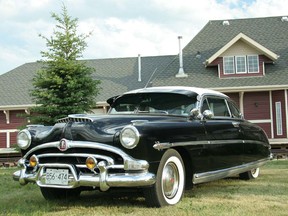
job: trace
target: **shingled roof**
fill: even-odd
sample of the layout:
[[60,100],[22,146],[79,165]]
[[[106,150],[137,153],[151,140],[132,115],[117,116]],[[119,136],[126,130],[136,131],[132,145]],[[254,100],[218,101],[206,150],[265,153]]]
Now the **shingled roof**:
[[[100,59],[86,60],[87,65],[97,69],[93,74],[93,78],[96,79],[101,80],[101,86],[102,90],[97,98],[97,102],[101,101],[105,101],[110,97],[120,94],[133,89],[145,87],[145,86],[155,70],[156,69],[161,71],[176,57],[171,55],[166,56],[148,57],[141,57],[141,81],[138,81],[138,57],[124,58]],[[16,68],[0,76],[0,108],[24,108],[33,105],[33,102],[28,92],[33,88],[32,84],[32,80],[37,70],[41,69],[42,64],[38,62],[34,62],[32,63],[27,63]]]
[[[233,89],[237,90],[247,88],[275,88],[282,86],[288,87],[288,22],[281,16],[275,17],[241,19],[229,20],[223,25],[224,20],[209,21],[204,27],[186,46],[183,50],[184,71],[189,76],[185,78],[176,78],[175,76],[179,69],[179,60],[175,59],[165,70],[158,74],[152,84],[156,86],[171,85],[177,85],[192,86],[210,88],[221,90],[228,89]],[[274,63],[265,65],[265,76],[261,77],[232,78],[220,79],[218,76],[218,67],[205,67],[205,62],[214,54],[240,33],[244,34],[253,40],[280,56]],[[196,58],[197,51],[199,55]]]
[[[227,20],[223,26],[223,20],[209,21],[204,27],[186,46],[183,50],[183,54],[184,70],[188,77],[182,78],[176,78],[179,68],[179,59],[177,55],[141,57],[141,82],[138,81],[138,57],[102,59],[87,60],[87,65],[96,68],[93,78],[101,80],[102,89],[99,96],[97,97],[97,101],[106,101],[108,98],[127,91],[139,88],[145,87],[151,76],[152,78],[150,85],[157,86],[180,85],[210,88],[222,91],[239,91],[239,89],[261,89],[265,90],[283,87],[288,88],[288,22],[280,17],[275,17],[244,19]],[[280,57],[272,64],[265,64],[265,76],[261,77],[231,78],[220,79],[218,76],[218,71],[217,67],[206,67],[205,62],[212,56],[240,33],[241,33],[263,46]],[[25,64],[10,71],[0,76],[0,108],[20,107],[31,106],[33,103],[29,94],[29,90],[33,88],[31,81],[34,75],[41,67],[41,63],[34,62]],[[226,25],[228,20],[229,25]]]

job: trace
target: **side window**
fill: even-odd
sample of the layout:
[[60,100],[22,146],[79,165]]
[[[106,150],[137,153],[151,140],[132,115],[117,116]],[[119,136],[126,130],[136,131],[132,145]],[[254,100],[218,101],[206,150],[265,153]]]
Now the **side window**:
[[[226,100],[221,98],[215,98],[211,97],[206,99],[208,101],[208,105],[210,108],[210,109],[214,114],[214,116],[219,117],[230,117],[230,113],[228,108],[227,105]],[[203,105],[204,107],[204,102]]]
[[210,110],[207,99],[206,98],[203,102],[201,110],[201,114],[202,113],[206,110]]
[[242,115],[236,105],[230,101],[228,102],[231,114],[233,118],[242,118]]

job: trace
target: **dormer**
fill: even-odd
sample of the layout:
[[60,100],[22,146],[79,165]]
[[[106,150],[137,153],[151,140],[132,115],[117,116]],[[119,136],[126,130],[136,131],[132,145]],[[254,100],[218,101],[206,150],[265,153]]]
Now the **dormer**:
[[265,63],[272,63],[277,60],[279,56],[273,52],[249,37],[242,33],[240,33],[230,41],[215,53],[211,57],[207,59],[205,63],[206,67],[218,66],[218,72],[219,78],[229,78],[242,77],[261,76],[265,76]]

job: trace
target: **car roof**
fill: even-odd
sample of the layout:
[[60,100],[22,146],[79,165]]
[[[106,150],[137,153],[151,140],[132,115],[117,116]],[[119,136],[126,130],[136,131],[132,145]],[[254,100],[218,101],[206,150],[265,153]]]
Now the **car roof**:
[[147,93],[172,93],[190,95],[195,95],[195,93],[201,97],[205,95],[214,95],[216,96],[229,97],[224,94],[217,91],[216,91],[209,89],[195,87],[177,86],[161,86],[159,87],[151,87],[138,89],[134,90],[125,93],[123,94],[128,94]]

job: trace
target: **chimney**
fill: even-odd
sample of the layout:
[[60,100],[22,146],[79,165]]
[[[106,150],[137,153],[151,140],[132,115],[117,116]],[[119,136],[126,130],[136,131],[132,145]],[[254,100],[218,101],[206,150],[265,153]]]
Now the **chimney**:
[[142,55],[138,54],[138,82],[139,82],[143,81],[141,79],[141,56]]
[[182,36],[178,36],[179,42],[179,70],[175,77],[179,78],[183,78],[188,76],[189,75],[185,74],[183,67],[183,58],[182,53],[181,42]]

